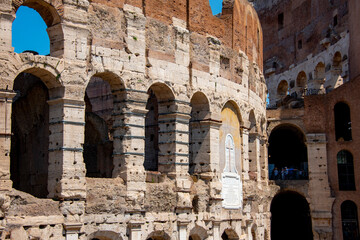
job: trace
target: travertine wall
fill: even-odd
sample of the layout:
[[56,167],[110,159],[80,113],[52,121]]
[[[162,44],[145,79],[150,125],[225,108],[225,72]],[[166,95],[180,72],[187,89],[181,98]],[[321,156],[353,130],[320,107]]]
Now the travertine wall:
[[[262,72],[262,32],[255,10],[245,0],[225,1],[221,18],[212,17],[208,1],[176,1],[170,4],[166,1],[71,1],[17,1],[5,0],[0,2],[0,109],[1,115],[0,126],[1,214],[2,238],[21,239],[33,238],[54,239],[187,239],[191,234],[193,238],[210,239],[269,239],[270,200],[277,188],[269,184],[267,176],[265,113],[266,86]],[[42,80],[48,90],[49,128],[47,199],[40,199],[12,188],[10,147],[12,104],[16,99],[13,89],[14,80],[20,73],[28,73]],[[23,4],[38,10],[48,26],[51,48],[50,56],[36,56],[30,53],[15,54],[11,46],[11,26],[17,8]],[[94,142],[105,139],[113,142],[112,171],[108,178],[86,178],[86,156],[83,146],[87,138],[85,128],[92,121],[98,123],[97,130],[102,137],[93,136]],[[237,135],[235,164],[242,188],[242,204],[235,209],[224,208],[222,199],[223,187],[221,180],[225,159],[223,129],[230,129]],[[147,113],[152,110],[146,107],[151,91],[157,99],[158,171],[145,171],[144,162],[148,153],[146,141]],[[106,100],[96,101],[98,84],[89,83],[93,76],[109,83],[113,100],[111,118],[106,112],[111,104]],[[238,116],[238,122],[222,121],[222,112],[227,112],[230,104]],[[189,157],[191,153],[193,162],[201,166],[189,171]],[[196,136],[194,130],[206,127],[207,135]],[[99,99],[107,99],[110,93],[104,90]],[[95,113],[93,120],[86,116],[85,111]],[[195,107],[207,112],[201,118]],[[249,130],[252,144],[249,150]]]

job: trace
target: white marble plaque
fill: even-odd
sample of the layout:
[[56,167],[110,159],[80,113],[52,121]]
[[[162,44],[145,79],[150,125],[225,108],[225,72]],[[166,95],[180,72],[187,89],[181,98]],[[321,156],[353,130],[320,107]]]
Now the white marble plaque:
[[238,209],[242,207],[242,185],[240,176],[236,173],[226,173],[226,172],[222,174],[222,189],[223,207],[227,209]]
[[237,172],[235,162],[236,162],[235,157],[235,146],[232,135],[228,134],[225,141],[225,166],[224,171],[222,175],[222,189],[223,207],[227,209],[238,209],[242,207],[242,184],[240,176]]

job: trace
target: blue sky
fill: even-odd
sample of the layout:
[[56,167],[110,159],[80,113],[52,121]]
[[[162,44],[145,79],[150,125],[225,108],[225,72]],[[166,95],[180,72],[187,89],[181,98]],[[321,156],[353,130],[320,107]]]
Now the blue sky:
[[[50,43],[48,35],[46,31],[47,26],[40,16],[36,11],[32,9],[27,7],[21,6],[18,10],[16,14],[16,18],[13,23],[12,35],[12,44],[15,49],[15,53],[20,53],[26,50],[32,50],[37,52],[41,55],[46,55],[50,53]],[[222,0],[209,0],[212,11],[214,15],[220,13],[222,8]]]

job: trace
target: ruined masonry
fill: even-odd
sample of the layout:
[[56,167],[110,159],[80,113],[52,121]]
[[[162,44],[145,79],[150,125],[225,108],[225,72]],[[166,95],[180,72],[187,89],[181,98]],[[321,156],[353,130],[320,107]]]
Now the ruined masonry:
[[[206,239],[270,239],[270,202],[279,187],[269,184],[267,160],[266,108],[266,86],[262,71],[262,31],[255,9],[245,0],[224,0],[222,15],[217,17],[212,15],[208,0],[92,0],[0,0],[0,227],[1,239],[133,240]],[[17,10],[21,5],[36,9],[48,26],[51,53],[48,57],[30,53],[15,54],[12,47],[12,24]]]

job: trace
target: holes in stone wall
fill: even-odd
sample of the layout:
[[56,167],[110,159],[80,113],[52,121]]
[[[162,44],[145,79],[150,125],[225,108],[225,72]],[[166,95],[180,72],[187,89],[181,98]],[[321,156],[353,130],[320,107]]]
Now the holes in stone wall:
[[192,108],[191,115],[189,130],[189,141],[190,145],[189,150],[190,153],[189,158],[189,174],[207,172],[211,171],[209,167],[210,161],[210,157],[208,153],[210,150],[210,125],[204,121],[210,118],[209,103],[207,98],[202,92],[198,92],[193,95],[190,103]]

